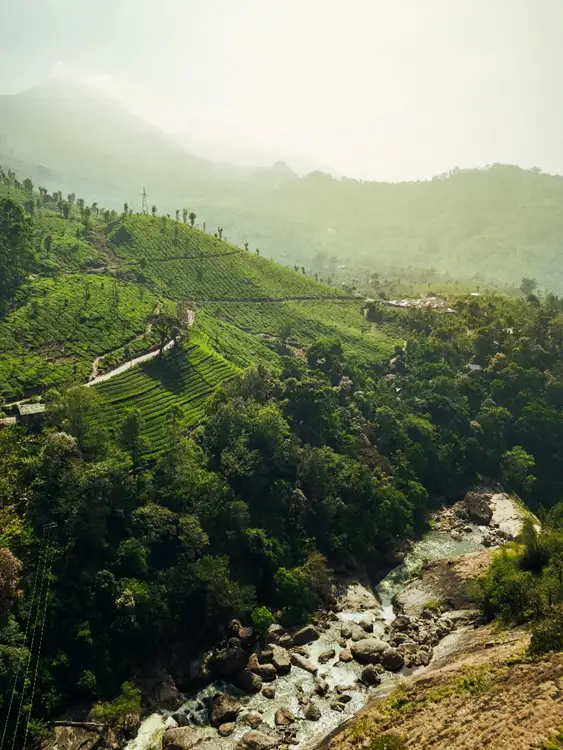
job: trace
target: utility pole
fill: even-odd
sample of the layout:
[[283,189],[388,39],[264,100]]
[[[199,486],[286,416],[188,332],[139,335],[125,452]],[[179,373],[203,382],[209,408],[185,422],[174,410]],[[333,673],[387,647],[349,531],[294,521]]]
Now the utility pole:
[[145,187],[143,185],[143,191],[141,195],[142,199],[142,214],[144,215],[148,214],[148,197],[146,193]]

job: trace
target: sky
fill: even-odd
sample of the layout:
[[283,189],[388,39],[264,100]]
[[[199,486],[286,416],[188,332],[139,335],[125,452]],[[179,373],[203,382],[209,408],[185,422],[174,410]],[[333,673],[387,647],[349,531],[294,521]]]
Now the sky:
[[470,167],[499,162],[541,167],[545,171],[563,174],[563,0],[158,0],[96,0],[92,3],[62,0],[0,0],[0,94],[15,94],[55,75],[66,74],[97,86],[202,155],[245,163],[270,163],[279,158],[304,169],[321,168],[352,177],[383,180],[423,179],[457,166]]

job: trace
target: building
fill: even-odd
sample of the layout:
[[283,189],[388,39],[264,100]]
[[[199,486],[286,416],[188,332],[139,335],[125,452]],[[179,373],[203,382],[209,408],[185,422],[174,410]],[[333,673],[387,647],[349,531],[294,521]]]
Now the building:
[[28,403],[18,404],[17,409],[17,423],[24,424],[30,426],[40,426],[44,420],[46,409],[44,404],[38,402],[36,403]]

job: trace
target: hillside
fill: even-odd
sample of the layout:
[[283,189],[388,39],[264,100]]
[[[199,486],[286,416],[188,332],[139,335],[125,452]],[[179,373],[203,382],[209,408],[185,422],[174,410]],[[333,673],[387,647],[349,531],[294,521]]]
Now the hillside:
[[[263,254],[290,264],[304,265],[327,277],[338,263],[367,271],[425,269],[467,277],[477,274],[496,283],[518,283],[523,276],[535,277],[540,285],[556,291],[563,289],[561,239],[563,232],[563,177],[498,164],[480,169],[452,171],[427,181],[400,183],[371,182],[330,176],[317,171],[301,178],[279,164],[269,169],[248,169],[217,164],[193,156],[155,128],[123,109],[117,102],[81,91],[65,82],[55,81],[15,96],[0,97],[0,162],[52,189],[76,190],[91,201],[101,198],[108,207],[120,210],[124,201],[138,208],[143,184],[147,187],[150,203],[171,214],[185,204],[212,227],[222,226],[232,242],[260,247]],[[96,120],[96,137],[91,139],[91,122]]]

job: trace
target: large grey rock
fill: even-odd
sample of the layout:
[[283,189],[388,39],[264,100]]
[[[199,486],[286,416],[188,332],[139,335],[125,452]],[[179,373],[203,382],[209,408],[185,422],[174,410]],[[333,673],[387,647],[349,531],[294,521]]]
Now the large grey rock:
[[263,681],[261,677],[250,670],[247,669],[240,672],[237,678],[237,684],[240,689],[247,693],[252,694],[258,693],[262,688]]
[[230,677],[245,668],[248,660],[248,653],[243,648],[239,640],[233,637],[226,648],[220,649],[214,652],[209,660],[208,666],[214,677]]
[[287,650],[275,645],[273,648],[273,657],[272,662],[278,674],[283,675],[289,673],[291,669],[291,665],[290,656]]
[[304,657],[296,653],[291,653],[291,663],[295,666],[304,670],[316,676],[318,669],[314,664]]
[[490,524],[493,514],[488,495],[475,491],[469,491],[465,497],[463,503],[470,521],[476,524],[488,526]]
[[370,637],[368,633],[358,624],[352,624],[352,632],[351,637],[354,642],[357,642],[363,639],[366,639]]
[[351,638],[352,634],[352,625],[349,623],[344,623],[341,627],[341,636],[346,639],[347,639]]
[[274,722],[276,726],[286,726],[295,723],[295,717],[292,712],[285,708],[282,707],[277,709],[276,714],[275,712]]
[[335,653],[336,653],[334,649],[329,649],[319,654],[318,659],[319,663],[324,664],[326,663],[335,657]]
[[237,750],[273,750],[279,747],[280,739],[255,730],[252,730],[245,734],[237,744]]
[[303,710],[305,718],[310,721],[318,721],[322,716],[321,710],[317,704],[311,701],[305,705]]
[[389,648],[389,645],[383,641],[377,638],[368,638],[352,644],[351,649],[350,648],[353,657],[356,661],[362,664],[375,663],[379,662],[384,651]]
[[222,693],[217,693],[213,698],[211,703],[210,720],[213,725],[217,727],[222,724],[235,721],[242,707],[240,703],[232,697]]
[[293,641],[294,645],[298,646],[307,644],[312,642],[316,640],[320,637],[318,632],[316,628],[312,625],[307,625],[299,630],[293,634]]
[[275,666],[271,663],[261,664],[257,654],[252,654],[248,660],[248,669],[252,672],[257,675],[265,682],[271,682],[276,679],[277,674]]
[[379,672],[374,664],[369,664],[362,669],[361,676],[362,681],[367,685],[372,686],[379,685],[381,681],[381,677]]
[[193,727],[176,727],[166,729],[162,739],[162,746],[163,750],[190,750],[203,741],[203,734],[201,730]]
[[404,665],[404,658],[400,652],[396,649],[391,647],[384,651],[381,657],[381,663],[384,668],[389,671],[399,671]]

